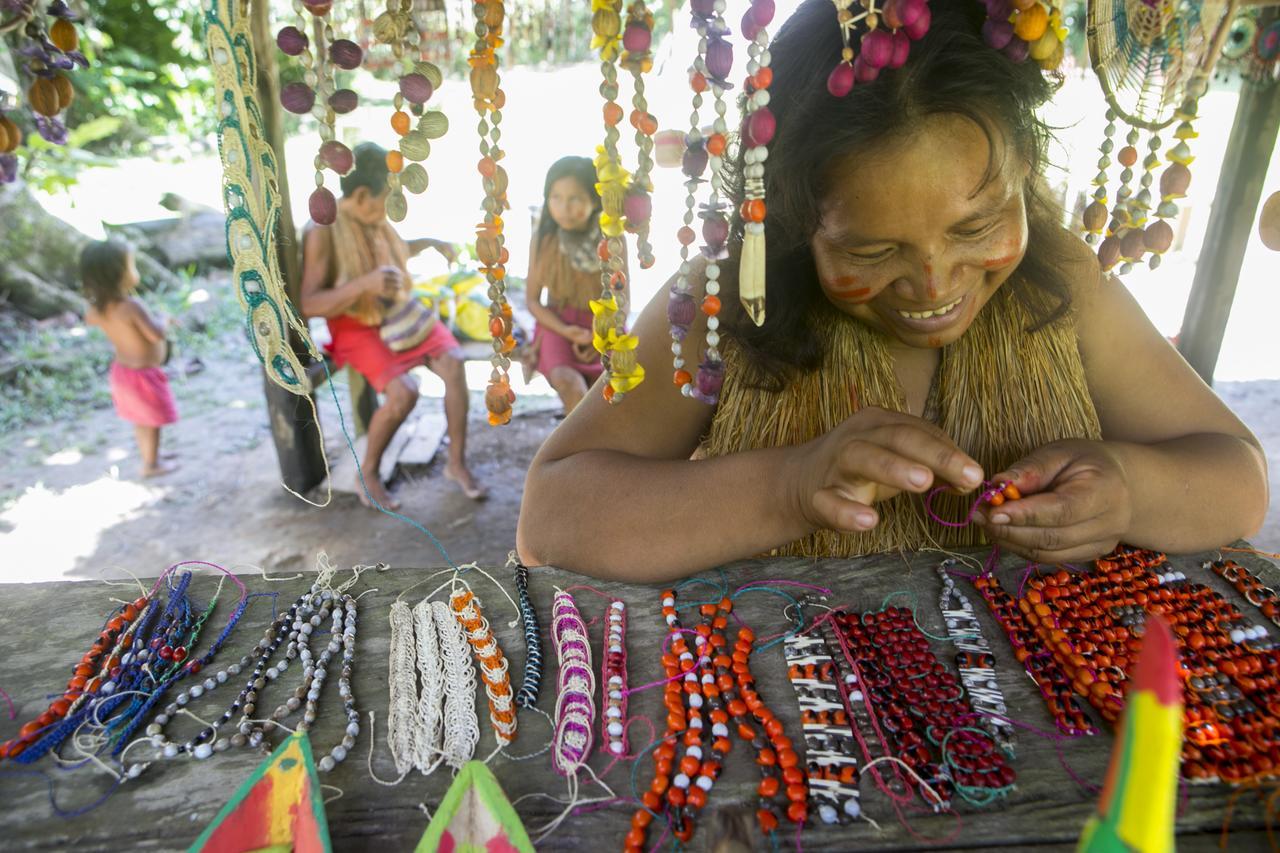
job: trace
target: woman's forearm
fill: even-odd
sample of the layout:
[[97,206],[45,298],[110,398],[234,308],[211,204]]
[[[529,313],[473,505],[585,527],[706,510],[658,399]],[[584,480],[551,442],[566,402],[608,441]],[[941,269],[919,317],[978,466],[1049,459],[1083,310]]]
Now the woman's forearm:
[[343,314],[358,301],[365,291],[357,284],[358,280],[351,280],[341,285],[330,288],[315,290],[303,296],[301,308],[304,315],[308,317],[333,317]]
[[518,526],[517,545],[525,561],[532,565],[552,565],[602,578],[639,582],[656,582],[686,576],[700,570],[767,551],[808,534],[812,529],[804,520],[788,474],[793,448],[752,451],[698,461],[644,459],[615,451],[589,450],[558,460],[535,460],[529,473]]
[[1177,553],[1208,550],[1255,534],[1261,528],[1268,506],[1267,464],[1260,448],[1248,439],[1222,434],[1200,434],[1151,445],[1121,444],[1114,446],[1128,482],[1133,509],[1129,532],[1123,540],[1133,545]]
[[527,306],[541,327],[561,336],[567,338],[574,327],[566,323],[550,308],[540,302],[534,303],[530,302]]

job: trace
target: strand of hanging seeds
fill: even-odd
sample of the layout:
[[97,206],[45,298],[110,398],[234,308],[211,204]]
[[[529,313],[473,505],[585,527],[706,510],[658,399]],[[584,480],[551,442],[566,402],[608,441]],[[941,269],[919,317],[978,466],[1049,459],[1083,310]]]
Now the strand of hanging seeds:
[[490,425],[509,424],[515,399],[509,380],[510,353],[515,347],[512,309],[506,297],[505,276],[509,253],[504,245],[502,213],[509,207],[507,199],[507,175],[500,163],[505,153],[499,148],[501,112],[506,96],[499,86],[497,47],[501,46],[505,12],[503,0],[482,0],[474,5],[476,42],[468,60],[475,108],[480,117],[477,128],[480,139],[481,160],[478,167],[485,193],[483,204],[484,220],[477,227],[476,251],[488,284],[493,354],[490,359],[492,369],[485,399]]
[[746,313],[757,326],[763,325],[766,313],[766,259],[765,220],[766,214],[764,173],[769,144],[776,133],[776,120],[768,106],[772,76],[767,27],[775,14],[774,0],[752,0],[751,6],[744,15],[741,23],[743,34],[748,40],[747,76],[744,82],[745,104],[742,138],[744,168],[743,201],[739,214],[743,223],[744,233],[739,266],[739,298]]
[[643,0],[635,0],[628,9],[628,21],[623,33],[622,66],[633,75],[633,110],[629,119],[635,130],[635,141],[639,152],[637,166],[625,198],[623,207],[628,229],[637,235],[637,252],[640,269],[650,269],[655,263],[652,246],[649,240],[653,185],[651,181],[653,137],[658,128],[657,119],[649,112],[643,75],[651,70],[653,63],[651,49],[654,19]]
[[603,81],[599,89],[605,100],[603,111],[605,130],[604,144],[598,147],[595,162],[597,177],[596,189],[602,201],[599,223],[602,234],[599,255],[602,261],[600,298],[590,301],[593,318],[593,345],[601,355],[604,376],[603,395],[608,402],[620,402],[625,394],[643,382],[644,370],[636,361],[635,349],[639,339],[625,331],[626,310],[621,298],[625,295],[627,280],[624,265],[626,247],[624,234],[627,223],[624,202],[631,176],[622,165],[617,146],[620,135],[617,127],[623,116],[623,109],[616,101],[619,93],[617,70],[621,40],[621,0],[592,0],[593,49],[599,49]]

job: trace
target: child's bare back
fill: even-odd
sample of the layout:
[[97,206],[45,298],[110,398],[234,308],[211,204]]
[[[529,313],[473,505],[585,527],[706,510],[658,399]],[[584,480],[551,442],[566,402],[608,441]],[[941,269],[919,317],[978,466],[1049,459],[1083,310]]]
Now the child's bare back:
[[91,307],[86,316],[86,322],[99,327],[104,331],[116,351],[116,361],[123,366],[137,369],[161,366],[165,360],[166,343],[163,327],[150,314],[142,303],[135,297],[129,296],[106,305],[102,310]]

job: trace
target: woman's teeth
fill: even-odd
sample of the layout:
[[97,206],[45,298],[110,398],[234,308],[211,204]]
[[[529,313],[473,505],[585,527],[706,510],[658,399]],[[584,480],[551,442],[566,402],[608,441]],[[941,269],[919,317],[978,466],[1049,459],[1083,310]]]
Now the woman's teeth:
[[900,310],[897,312],[902,316],[911,319],[925,319],[937,316],[945,315],[958,306],[964,297],[944,306],[932,310],[920,312]]

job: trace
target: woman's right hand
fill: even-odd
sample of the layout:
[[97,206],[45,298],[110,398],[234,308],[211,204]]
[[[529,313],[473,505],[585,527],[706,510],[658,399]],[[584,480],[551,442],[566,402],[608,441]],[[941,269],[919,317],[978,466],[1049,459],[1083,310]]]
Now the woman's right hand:
[[850,533],[872,529],[879,520],[873,505],[905,491],[924,493],[941,482],[965,491],[980,487],[984,471],[937,426],[908,414],[870,407],[858,411],[824,436],[796,448],[799,457],[792,483],[792,502],[807,525],[815,529],[829,529]]
[[403,284],[403,274],[399,267],[387,265],[366,274],[359,279],[362,293],[390,299],[396,297],[401,291]]
[[592,330],[577,326],[571,326],[566,336],[570,342],[581,346],[591,346],[593,343],[593,335]]

